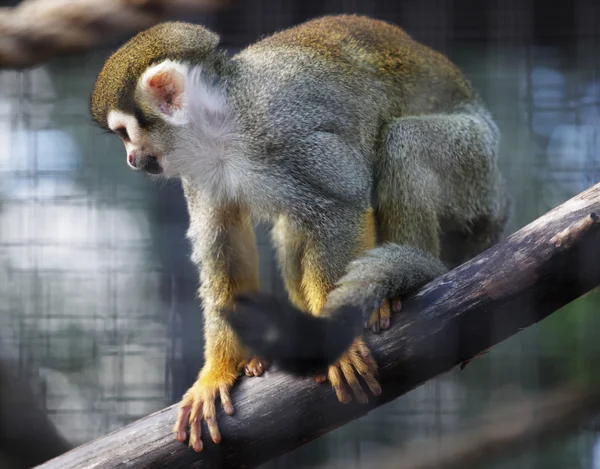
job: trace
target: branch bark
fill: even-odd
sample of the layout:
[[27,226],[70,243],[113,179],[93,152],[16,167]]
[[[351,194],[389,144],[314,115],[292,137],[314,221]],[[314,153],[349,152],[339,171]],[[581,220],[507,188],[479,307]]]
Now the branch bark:
[[15,7],[0,9],[0,68],[12,68],[19,69],[33,66],[54,56],[80,52],[123,36],[137,32],[161,21],[186,13],[195,13],[211,11],[220,6],[228,3],[228,0],[25,0]]
[[267,373],[264,378],[243,378],[232,394],[237,413],[231,418],[220,412],[219,421],[223,442],[218,445],[207,442],[202,453],[197,454],[175,440],[171,432],[176,410],[175,405],[151,415],[113,433],[75,449],[41,466],[46,469],[140,467],[176,468],[252,467],[291,450],[334,429],[403,394],[537,322],[600,284],[600,183],[551,211],[476,258],[437,279],[403,302],[403,313],[394,316],[391,328],[382,334],[368,336],[379,365],[383,394],[366,405],[340,405],[328,385],[316,385],[312,379],[301,380],[276,372]]

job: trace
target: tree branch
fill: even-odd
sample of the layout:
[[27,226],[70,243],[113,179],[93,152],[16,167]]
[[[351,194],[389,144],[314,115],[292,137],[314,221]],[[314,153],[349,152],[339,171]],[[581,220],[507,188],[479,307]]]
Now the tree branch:
[[75,449],[39,467],[67,469],[130,467],[174,468],[195,467],[251,467],[289,451],[338,427],[399,396],[476,355],[538,321],[600,284],[600,222],[600,183],[551,211],[476,258],[437,279],[403,302],[403,312],[393,317],[391,329],[379,335],[368,336],[379,364],[383,394],[366,405],[339,404],[328,385],[318,385],[311,379],[300,380],[277,372],[269,373],[263,378],[243,378],[232,394],[237,413],[232,417],[219,412],[219,423],[223,440],[218,446],[206,441],[203,452],[198,454],[176,441],[171,431],[175,418],[175,406],[160,411],[111,434]]
[[149,27],[156,23],[186,13],[210,11],[221,5],[227,4],[229,0],[25,0],[15,7],[0,9],[0,68],[14,68],[19,69],[32,66],[57,55],[83,51],[106,42]]

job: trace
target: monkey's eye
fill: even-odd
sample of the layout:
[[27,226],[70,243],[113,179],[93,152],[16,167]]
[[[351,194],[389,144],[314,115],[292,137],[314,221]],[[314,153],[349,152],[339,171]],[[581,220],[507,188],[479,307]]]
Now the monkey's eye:
[[127,131],[125,127],[122,127],[115,129],[115,133],[124,140],[129,140],[129,137]]

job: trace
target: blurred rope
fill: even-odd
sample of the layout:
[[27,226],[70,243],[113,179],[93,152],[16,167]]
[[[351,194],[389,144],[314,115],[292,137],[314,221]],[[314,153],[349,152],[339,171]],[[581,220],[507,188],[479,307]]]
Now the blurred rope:
[[158,22],[187,13],[201,13],[208,12],[228,3],[230,0],[26,0],[12,8],[0,8],[0,68],[12,68],[19,69],[33,66],[54,56],[87,50],[93,47],[146,28]]

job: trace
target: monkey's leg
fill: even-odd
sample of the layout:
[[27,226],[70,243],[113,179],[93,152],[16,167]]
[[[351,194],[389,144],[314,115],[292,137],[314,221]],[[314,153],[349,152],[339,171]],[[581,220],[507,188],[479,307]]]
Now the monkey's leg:
[[258,259],[253,229],[247,211],[237,205],[217,206],[205,197],[201,199],[191,188],[184,185],[189,206],[191,223],[188,235],[193,242],[193,260],[201,265],[201,285],[200,294],[203,301],[205,320],[205,363],[195,383],[183,396],[176,424],[174,428],[178,440],[186,441],[186,425],[190,427],[189,444],[197,451],[201,451],[203,446],[201,438],[202,420],[206,421],[211,438],[217,444],[221,438],[217,424],[215,402],[219,396],[225,412],[231,415],[234,411],[229,392],[236,379],[241,365],[246,359],[246,353],[233,331],[221,315],[224,308],[232,307],[234,295],[243,292],[258,291]]
[[[329,213],[329,221],[324,221],[321,226],[315,226],[306,234],[305,251],[301,261],[302,271],[301,288],[305,295],[308,311],[314,315],[327,314],[322,310],[328,294],[334,287],[335,283],[344,273],[349,262],[359,256],[365,249],[373,244],[374,231],[372,210],[359,214],[342,210],[338,213]],[[379,395],[382,391],[375,377],[377,366],[363,338],[359,336],[350,348],[334,365],[330,366],[326,377],[317,377],[317,382],[322,382],[327,378],[333,387],[339,400],[344,403],[350,402],[351,398],[344,381],[348,384],[359,402],[366,402],[368,399],[358,380],[360,374],[373,394]]]
[[[288,221],[285,216],[281,216],[272,229],[272,235],[273,243],[276,249],[277,257],[287,291],[291,302],[298,308],[304,311],[308,311],[301,287],[301,281],[302,275],[300,263],[304,251],[303,240],[290,226]],[[270,365],[270,363],[257,357],[252,357],[244,366],[244,373],[248,376],[260,376]]]
[[[419,193],[411,190],[411,186],[418,182],[410,179],[410,174],[396,177],[383,171],[377,185],[377,215],[381,242],[389,242],[417,247],[439,258],[439,227],[435,209],[423,197],[419,197]],[[423,271],[419,276],[407,269],[403,271],[401,265],[394,274],[399,278],[390,278],[391,282],[395,284],[410,285],[409,290],[416,290],[435,277],[441,269],[437,268],[431,270],[431,275],[428,276],[426,266],[430,266],[430,261],[425,259],[421,262],[417,259],[413,262],[423,266]],[[400,312],[402,307],[402,298],[390,298],[391,312],[395,314]]]
[[[304,254],[305,248],[304,240],[299,231],[292,228],[289,221],[283,215],[275,224],[273,231],[273,239],[279,263],[290,300],[294,306],[303,311],[309,311],[301,283],[302,277],[301,260]],[[376,224],[373,211],[369,210],[365,213],[363,227],[360,237],[362,251],[376,247]],[[389,327],[391,314],[390,302],[386,300],[374,313],[368,324],[375,332]]]
[[308,311],[308,307],[302,287],[302,267],[301,263],[305,250],[305,240],[300,230],[294,228],[292,223],[286,216],[280,216],[273,226],[272,233],[273,244],[276,250],[277,259],[289,298],[292,304],[302,311]]
[[[288,295],[292,304],[303,311],[309,311],[302,285],[301,286],[302,277],[301,260],[305,251],[304,239],[298,230],[293,228],[289,220],[283,216],[278,219],[273,228],[272,235],[277,254],[278,260]],[[373,210],[365,211],[363,227],[360,237],[362,251],[376,247],[376,224]],[[386,300],[380,307],[376,309],[367,325],[377,332],[381,329],[389,329],[391,312],[390,302]]]
[[[453,227],[468,231],[477,219],[493,217],[500,206],[498,202],[499,182],[495,159],[498,135],[497,130],[486,111],[475,108],[461,114],[398,118],[387,127],[383,139],[385,143],[379,155],[378,175],[375,188],[376,210],[381,243],[386,241],[414,246],[440,258],[440,219],[446,219]],[[410,281],[411,272],[405,272],[413,289],[423,286]],[[393,310],[401,309],[400,299],[394,299]]]
[[[376,247],[377,243],[377,237],[378,225],[375,216],[374,211],[371,209],[364,213],[360,231],[360,248],[363,252],[369,249]],[[383,329],[384,330],[390,327],[391,307],[390,300],[385,300],[374,312],[370,319],[365,325],[366,328],[369,327],[376,333]]]
[[[299,228],[294,228],[291,221],[282,215],[275,224],[273,230],[273,239],[278,259],[290,301],[299,309],[306,311],[310,310],[307,303],[305,292],[302,285],[302,267],[301,262],[306,249],[305,238]],[[376,246],[377,241],[375,216],[373,210],[368,210],[364,213],[358,237],[358,251],[362,252]],[[375,332],[389,327],[391,314],[389,301],[386,300],[374,313],[368,324]]]

